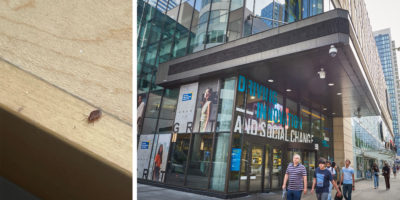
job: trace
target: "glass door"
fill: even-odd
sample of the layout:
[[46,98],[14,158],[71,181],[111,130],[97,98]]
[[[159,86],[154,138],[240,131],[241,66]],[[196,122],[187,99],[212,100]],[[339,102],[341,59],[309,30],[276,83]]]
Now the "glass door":
[[251,148],[251,161],[249,171],[249,191],[261,191],[262,187],[262,173],[263,165],[264,150],[263,146],[259,145],[252,145]]
[[275,148],[273,148],[272,151],[272,163],[271,182],[271,189],[280,189],[282,184],[281,185],[282,177],[282,153],[281,149]]
[[303,153],[302,164],[305,166],[307,174],[307,183],[308,187],[311,187],[312,185],[313,178],[315,170],[316,156],[315,151],[306,151],[304,152]]

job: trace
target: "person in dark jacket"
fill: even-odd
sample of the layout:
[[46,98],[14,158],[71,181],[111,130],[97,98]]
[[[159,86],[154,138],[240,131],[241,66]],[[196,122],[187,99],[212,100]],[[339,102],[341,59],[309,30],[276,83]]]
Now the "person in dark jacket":
[[387,162],[385,162],[384,167],[382,169],[382,173],[385,179],[386,189],[387,190],[391,189],[390,188],[390,168]]
[[372,167],[372,172],[374,179],[374,189],[377,189],[379,186],[379,172],[380,172],[378,167],[376,163],[374,163]]

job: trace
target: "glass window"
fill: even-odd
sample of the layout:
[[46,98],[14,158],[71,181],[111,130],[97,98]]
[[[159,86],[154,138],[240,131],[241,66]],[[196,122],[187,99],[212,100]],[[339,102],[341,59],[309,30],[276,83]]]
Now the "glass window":
[[273,15],[274,22],[273,27],[277,27],[285,24],[282,22],[287,22],[285,17],[286,15],[286,4],[285,0],[275,0],[274,4]]
[[230,11],[233,11],[243,7],[243,0],[231,0],[231,4]]
[[243,22],[244,29],[243,33],[245,37],[251,35],[252,31],[251,30],[253,21],[253,17],[250,16],[254,15],[254,0],[246,0],[246,4],[244,14],[244,24]]
[[323,0],[309,0],[310,2],[309,6],[310,6],[309,8],[310,12],[310,16],[312,16],[322,13],[323,9]]
[[157,123],[157,119],[155,118],[144,118],[143,122],[143,126],[142,129],[141,134],[154,134],[155,132],[156,126],[155,126]]
[[274,5],[273,0],[255,0],[255,15],[263,18],[254,18],[253,21],[252,34],[253,34],[267,30],[272,28],[273,11]]
[[225,43],[226,39],[226,33],[228,18],[228,12],[230,0],[213,0],[211,8],[211,11],[207,35],[206,48],[208,48],[221,44]]
[[208,81],[200,82],[197,98],[196,116],[194,126],[194,132],[211,132],[215,130],[216,122],[216,115],[218,108],[217,109],[218,97],[219,93],[218,92],[218,80],[212,80]]
[[174,49],[173,47],[172,57],[175,58],[185,56],[186,54],[188,42],[189,32],[185,27],[178,24],[178,26],[175,34]]
[[156,118],[158,118],[158,113],[160,109],[161,99],[163,92],[164,91],[160,90],[158,91],[150,92],[149,95],[148,101],[146,109],[145,117]]
[[217,120],[216,131],[219,132],[226,131],[230,131],[231,127],[232,113],[233,109],[234,97],[235,89],[236,77],[233,77],[225,79],[222,83],[219,101],[218,115]]
[[170,162],[168,162],[167,174],[166,177],[167,177],[166,182],[169,184],[177,185],[181,185],[182,186],[184,182],[184,177],[189,148],[190,138],[190,134],[173,134],[171,142],[171,149]]
[[298,130],[299,128],[300,123],[300,119],[298,115],[297,108],[297,103],[289,99],[286,99],[286,110],[285,114],[286,118],[285,121],[286,121],[285,125],[285,129],[288,135],[289,135],[292,130]]
[[187,174],[187,186],[195,188],[206,189],[208,186],[208,180],[211,164],[210,166],[212,148],[213,134],[193,134],[193,140],[190,161]]
[[162,63],[167,61],[170,59],[170,55],[172,43],[173,36],[175,32],[175,28],[176,24],[175,21],[172,20],[168,18],[168,19],[165,24],[163,32],[161,37],[159,57],[159,62]]
[[177,88],[173,88],[175,89],[166,89],[165,92],[163,99],[160,116],[160,118],[165,119],[169,119],[173,120],[175,116],[176,109],[179,92],[179,89]]
[[228,154],[229,146],[230,133],[217,133],[216,137],[213,160],[213,165],[211,177],[211,189],[213,190],[220,191],[224,191],[225,185],[227,165]]
[[[237,9],[233,11],[230,12],[229,18],[229,22],[227,36],[227,41],[232,41],[240,38],[241,36],[241,29],[243,18],[243,8],[239,9]],[[242,6],[241,4],[240,6]]]
[[242,152],[242,139],[243,135],[241,134],[233,134],[232,149],[231,161],[230,172],[229,188],[229,192],[234,192],[239,190],[239,186],[240,176],[245,176],[245,174],[240,175],[240,165],[243,159],[241,156],[243,155]]
[[193,34],[190,40],[190,50],[189,48],[190,53],[196,52],[204,49],[204,45],[206,41],[206,33],[207,27],[210,11],[210,7],[211,1],[209,0],[197,0],[195,4],[195,8],[192,21],[191,27],[191,31]]
[[[174,11],[179,9],[180,1],[181,0],[168,0],[167,14],[172,13],[170,12],[175,12],[177,11]],[[175,18],[174,18],[170,17],[175,20],[177,19]]]
[[287,6],[286,4],[287,10],[287,17],[286,21],[289,22],[293,22],[297,21],[301,19],[301,1],[295,0],[287,0]]
[[238,79],[238,89],[236,92],[236,103],[234,113],[234,124],[235,122],[234,129],[233,133],[243,133],[244,129],[244,119],[245,105],[246,89],[247,85],[246,80],[244,76],[239,76]]
[[284,118],[283,101],[283,96],[279,94],[275,91],[271,90],[270,94],[269,103],[268,116],[268,120],[267,137],[275,139],[280,139],[278,138],[284,136],[284,132],[283,121],[285,117]]
[[301,116],[300,128],[303,132],[307,133],[311,133],[311,131],[310,126],[311,128],[310,121],[311,113],[308,107],[301,105],[300,110],[300,118]]

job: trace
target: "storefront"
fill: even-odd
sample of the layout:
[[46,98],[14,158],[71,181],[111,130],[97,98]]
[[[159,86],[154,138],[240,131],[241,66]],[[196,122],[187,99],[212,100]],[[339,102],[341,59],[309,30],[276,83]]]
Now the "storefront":
[[160,182],[169,185],[220,193],[237,193],[264,192],[281,189],[285,171],[295,153],[300,154],[302,164],[306,167],[308,178],[308,186],[312,185],[312,176],[318,157],[333,158],[332,139],[332,120],[315,107],[311,107],[312,103],[290,98],[287,94],[279,93],[272,87],[239,74],[220,78],[212,78],[179,86],[173,90],[179,90],[179,95],[175,96],[177,100],[175,104],[170,106],[176,107],[173,129],[173,133],[145,134],[140,136],[138,154],[138,177],[143,179]]
[[[137,106],[144,109],[143,123],[138,132],[138,181],[223,197],[275,190],[280,190],[285,171],[295,152],[302,157],[301,163],[306,167],[310,187],[317,159],[322,157],[342,163],[347,159],[353,160],[352,142],[352,126],[348,119],[354,116],[371,116],[382,115],[383,120],[388,120],[383,74],[378,65],[362,64],[371,62],[359,51],[360,47],[354,32],[349,13],[341,8],[266,31],[253,33],[257,26],[250,25],[251,36],[230,40],[226,43],[214,46],[207,45],[207,34],[196,35],[196,40],[187,40],[187,50],[190,54],[161,63],[158,67],[157,73],[149,78],[156,84],[146,95],[140,97],[141,103]],[[257,22],[245,9],[239,12],[247,17],[234,19],[235,13],[229,13],[229,26],[244,22],[237,28],[241,32],[250,23]],[[234,36],[234,31],[228,28],[229,37]],[[210,47],[201,50],[194,46]],[[373,49],[368,47],[371,43],[366,43],[365,48]]]

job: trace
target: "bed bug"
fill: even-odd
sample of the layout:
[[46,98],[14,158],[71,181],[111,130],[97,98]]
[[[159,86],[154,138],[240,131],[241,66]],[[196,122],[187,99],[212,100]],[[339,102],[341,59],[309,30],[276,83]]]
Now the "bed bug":
[[93,123],[101,118],[102,114],[102,111],[100,109],[96,109],[98,110],[95,110],[90,113],[88,119],[87,117],[87,122],[89,123]]

